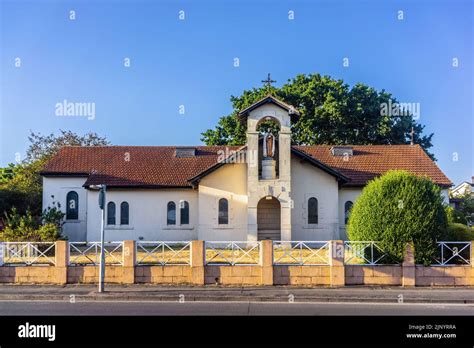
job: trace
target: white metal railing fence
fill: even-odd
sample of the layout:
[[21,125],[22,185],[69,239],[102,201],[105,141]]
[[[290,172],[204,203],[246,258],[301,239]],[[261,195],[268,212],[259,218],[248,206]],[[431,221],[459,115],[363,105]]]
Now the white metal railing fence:
[[437,250],[437,254],[434,259],[435,263],[433,265],[447,266],[448,265],[471,265],[472,246],[472,242],[454,242],[442,241],[437,243],[438,248]]
[[221,241],[217,242],[209,241],[211,242],[205,241],[205,264],[210,265],[259,265],[260,263],[261,243],[257,241]]
[[[330,241],[273,241],[273,265],[328,265],[330,261]],[[261,261],[261,243],[257,241],[205,241],[205,265],[259,265]],[[136,265],[191,265],[191,241],[136,241]],[[0,265],[13,266],[36,265],[55,265],[55,242],[0,242]],[[380,246],[378,242],[372,241],[344,241],[344,264],[353,265],[375,265],[398,264]],[[443,266],[460,265],[470,265],[472,256],[472,242],[439,241],[438,246],[438,251],[434,258],[433,265]],[[69,265],[98,265],[100,261],[100,242],[68,242]],[[106,264],[113,265],[123,265],[124,255],[123,241],[105,243]]]
[[[99,265],[100,263],[101,242],[69,242],[69,265]],[[104,243],[105,259],[105,264],[112,265],[123,265],[123,242],[119,241],[109,242]]]
[[326,241],[273,241],[273,265],[329,265],[330,255],[330,242]]
[[396,264],[400,263],[391,259],[387,254],[380,246],[378,242],[374,241],[344,241],[344,264],[353,265],[365,265]]
[[14,266],[46,265],[55,265],[55,242],[0,242],[0,265]]
[[191,265],[191,242],[187,241],[183,242],[169,241],[136,241],[136,264],[139,265],[183,265]]

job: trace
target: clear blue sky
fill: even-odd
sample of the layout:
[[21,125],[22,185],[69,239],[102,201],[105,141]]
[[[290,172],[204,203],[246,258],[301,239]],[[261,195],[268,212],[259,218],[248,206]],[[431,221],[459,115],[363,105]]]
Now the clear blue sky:
[[[270,72],[279,85],[299,73],[318,73],[342,80],[351,85],[362,82],[378,89],[384,88],[401,101],[421,103],[421,123],[426,124],[426,132],[434,132],[434,151],[440,167],[456,184],[474,175],[473,156],[473,3],[467,0],[425,1],[414,0],[404,1],[377,0],[369,1],[269,1],[207,1],[201,0],[179,1],[41,1],[1,0],[1,102],[0,165],[15,161],[15,153],[25,154],[29,130],[46,134],[66,128],[80,133],[95,131],[118,145],[185,145],[200,144],[200,133],[216,124],[219,117],[232,111],[229,97],[255,86]],[[65,99],[74,102],[95,102],[97,115],[93,121],[83,117],[57,117],[54,106]],[[344,69],[342,62],[343,57],[349,57],[350,66]],[[125,57],[131,58],[131,68],[123,67]],[[76,11],[76,20],[69,20],[69,10]],[[397,20],[397,10],[404,11],[404,20]],[[185,10],[185,21],[179,21],[179,10]],[[185,105],[185,115],[178,114],[180,104]],[[295,20],[288,20],[289,10],[294,10]],[[235,69],[233,61],[238,56],[241,66]],[[21,59],[21,68],[14,67],[17,56]],[[451,61],[456,57],[460,67],[454,68]],[[458,153],[458,161],[453,161],[453,153]]]

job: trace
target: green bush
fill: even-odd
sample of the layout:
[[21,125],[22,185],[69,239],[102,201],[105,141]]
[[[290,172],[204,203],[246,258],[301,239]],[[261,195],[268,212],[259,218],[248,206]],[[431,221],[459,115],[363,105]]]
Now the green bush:
[[474,229],[460,223],[449,223],[446,229],[445,238],[443,238],[447,241],[473,241],[474,239]]
[[11,213],[6,215],[6,223],[4,229],[0,231],[0,241],[9,241],[13,242],[20,241],[40,241],[40,239],[35,237],[35,232],[38,225],[36,219],[32,215],[30,211],[27,211],[25,215],[19,215],[14,207]]
[[18,191],[11,189],[4,188],[0,184],[0,216],[3,216],[10,211],[15,206],[21,214],[25,214],[27,210],[32,211],[33,215],[38,216],[41,212],[41,193],[34,192],[30,193],[22,191]]
[[55,241],[62,238],[60,231],[57,225],[53,223],[46,223],[42,225],[41,225],[36,232],[39,237],[41,241]]
[[62,238],[60,232],[55,224],[49,223],[42,225],[35,229],[30,226],[27,226],[22,223],[16,229],[8,226],[3,229],[0,233],[0,240],[3,241],[19,242],[23,241],[38,242],[55,241]]
[[405,250],[407,243],[413,243],[415,247],[415,259],[417,263],[430,264],[436,254],[436,241],[443,239],[447,223],[447,217],[440,188],[431,182],[428,178],[418,177],[405,171],[389,171],[384,175],[369,182],[353,206],[348,223],[348,236],[351,241],[378,241],[380,246],[387,254],[387,258],[399,262],[403,261]]
[[[65,213],[61,211],[61,206],[59,202],[52,201],[52,206],[49,206],[42,212],[41,217],[41,221],[44,225],[49,223],[53,224],[59,228],[60,229],[61,229],[64,222]],[[50,196],[53,198],[54,200],[54,196]]]
[[455,223],[457,223],[467,225],[468,221],[465,215],[461,211],[454,208],[450,206],[446,206],[446,212],[448,220],[448,224]]
[[13,242],[28,241],[40,242],[53,241],[64,238],[61,234],[62,220],[64,214],[55,207],[44,210],[42,217],[35,217],[28,209],[24,215],[20,215],[14,207],[9,214],[5,214],[5,225],[4,229],[0,231],[0,241],[9,241]]

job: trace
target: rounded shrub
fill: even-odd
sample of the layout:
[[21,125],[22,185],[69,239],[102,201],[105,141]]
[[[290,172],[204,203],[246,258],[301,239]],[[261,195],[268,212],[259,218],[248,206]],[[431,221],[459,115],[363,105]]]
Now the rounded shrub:
[[436,254],[437,248],[436,241],[444,238],[447,222],[447,218],[440,188],[427,178],[419,177],[405,171],[389,171],[384,175],[369,182],[362,192],[352,208],[347,228],[348,236],[351,241],[378,241],[380,246],[387,254],[387,258],[399,262],[403,261],[407,243],[413,243],[415,248],[415,259],[417,263],[430,264]]
[[449,223],[446,230],[446,235],[445,239],[448,241],[473,241],[474,239],[474,229],[466,225],[459,223]]

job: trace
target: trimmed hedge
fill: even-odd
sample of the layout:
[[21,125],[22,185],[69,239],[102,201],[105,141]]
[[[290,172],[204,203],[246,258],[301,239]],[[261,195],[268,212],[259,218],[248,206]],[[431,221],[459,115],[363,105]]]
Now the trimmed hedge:
[[451,223],[447,225],[445,241],[473,241],[474,239],[474,230],[470,227],[460,223]]
[[382,249],[388,253],[388,258],[401,262],[404,257],[406,244],[410,242],[414,243],[416,262],[422,264],[431,264],[436,252],[436,240],[442,240],[445,234],[447,223],[447,219],[440,188],[431,182],[428,178],[418,177],[405,171],[389,171],[384,175],[369,182],[353,205],[348,224],[348,236],[351,241],[378,241]]

